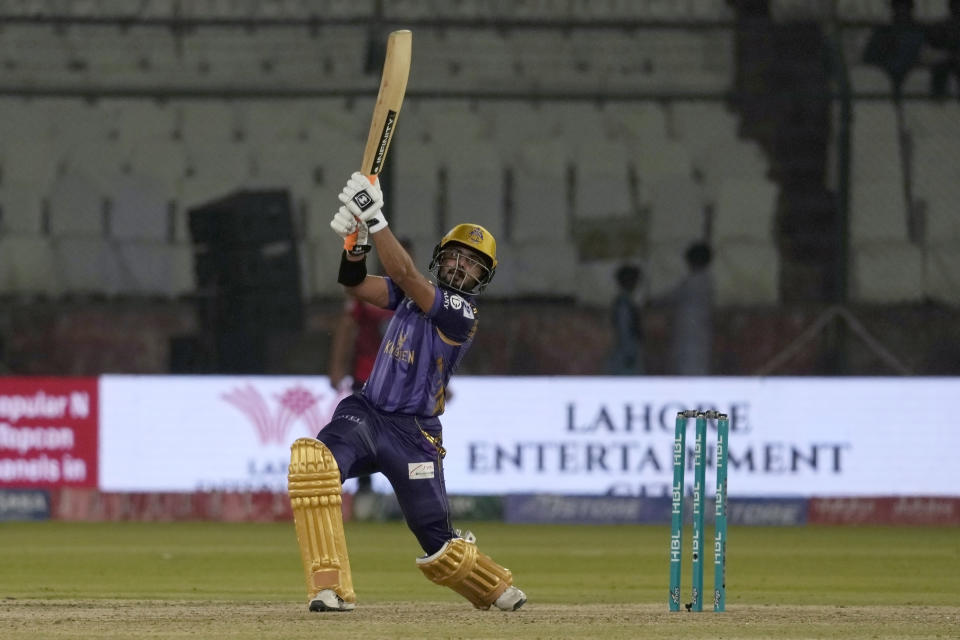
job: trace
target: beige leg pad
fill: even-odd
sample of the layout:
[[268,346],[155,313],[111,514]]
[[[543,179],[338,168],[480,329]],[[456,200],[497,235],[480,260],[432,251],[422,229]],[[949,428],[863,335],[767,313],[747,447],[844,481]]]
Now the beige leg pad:
[[435,583],[449,587],[467,599],[478,609],[487,609],[512,583],[512,573],[495,562],[488,556],[478,551],[476,544],[468,542],[461,538],[456,538],[446,543],[442,549],[431,556],[417,559],[417,564],[426,577]]
[[301,438],[292,444],[288,480],[288,488],[307,586],[308,600],[312,600],[322,589],[333,589],[345,602],[356,602],[346,545],[341,508],[341,484],[338,466],[330,450],[317,439]]

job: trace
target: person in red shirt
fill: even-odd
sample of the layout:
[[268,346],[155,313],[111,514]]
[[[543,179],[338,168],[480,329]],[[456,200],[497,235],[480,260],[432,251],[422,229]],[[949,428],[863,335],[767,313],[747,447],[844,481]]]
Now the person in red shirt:
[[340,390],[349,383],[350,391],[359,391],[369,376],[376,358],[383,335],[383,331],[393,314],[391,310],[379,308],[366,302],[351,298],[347,300],[337,323],[333,339],[329,370],[330,385],[334,388]]

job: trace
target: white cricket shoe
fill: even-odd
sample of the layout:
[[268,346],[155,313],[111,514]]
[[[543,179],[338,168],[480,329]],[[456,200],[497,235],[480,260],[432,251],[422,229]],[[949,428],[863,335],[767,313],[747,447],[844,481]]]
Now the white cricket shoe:
[[350,611],[356,608],[356,604],[346,602],[334,591],[330,589],[323,589],[310,601],[309,610],[313,612],[334,611]]
[[524,592],[514,586],[510,586],[500,595],[494,603],[497,608],[504,611],[514,611],[523,606],[527,599]]

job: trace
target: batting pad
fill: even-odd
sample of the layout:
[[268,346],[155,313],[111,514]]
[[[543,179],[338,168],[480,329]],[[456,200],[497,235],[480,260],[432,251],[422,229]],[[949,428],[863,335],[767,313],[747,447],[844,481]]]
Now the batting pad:
[[292,444],[288,480],[288,489],[305,576],[309,601],[322,589],[332,589],[347,603],[356,603],[346,545],[341,508],[341,484],[338,466],[330,450],[317,439],[299,438]]
[[461,538],[456,538],[449,541],[437,552],[430,556],[417,559],[417,565],[427,578],[437,584],[447,586],[467,599],[478,609],[487,609],[512,583],[512,573],[492,560],[489,556],[479,552],[476,545]]

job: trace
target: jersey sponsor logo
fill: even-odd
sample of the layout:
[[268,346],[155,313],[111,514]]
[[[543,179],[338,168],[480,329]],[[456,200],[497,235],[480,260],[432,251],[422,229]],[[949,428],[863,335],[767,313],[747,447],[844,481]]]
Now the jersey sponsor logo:
[[408,463],[408,474],[410,480],[431,479],[435,477],[434,463],[431,461],[427,462],[414,462]]
[[454,295],[450,297],[450,303],[451,307],[455,310],[460,310],[464,303],[464,300],[460,296]]
[[410,349],[404,349],[408,336],[401,332],[398,336],[396,340],[392,339],[387,339],[384,344],[384,352],[395,359],[401,362],[412,364],[415,358],[415,351]]
[[466,318],[471,319],[475,319],[475,311],[472,305],[466,304],[463,308],[463,314]]

